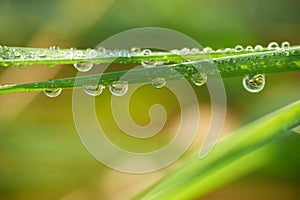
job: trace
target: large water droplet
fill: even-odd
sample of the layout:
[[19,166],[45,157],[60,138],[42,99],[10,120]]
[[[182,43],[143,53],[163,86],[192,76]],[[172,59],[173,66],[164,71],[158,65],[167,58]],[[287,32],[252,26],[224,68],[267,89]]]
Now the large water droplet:
[[207,80],[207,75],[203,73],[194,73],[193,75],[192,73],[191,81],[197,86],[201,86],[205,84]]
[[286,49],[290,47],[290,43],[288,41],[284,41],[283,43],[282,41],[281,48]]
[[155,67],[157,65],[157,61],[153,59],[145,59],[147,60],[143,60],[141,63],[144,68],[148,68]]
[[246,75],[243,79],[243,87],[248,91],[252,93],[257,93],[263,90],[265,85],[265,75],[263,74],[248,74],[250,75]]
[[94,84],[96,85],[87,85],[83,86],[84,92],[87,94],[91,96],[96,96],[100,95],[103,91],[105,87],[105,86],[98,84]]
[[112,83],[109,87],[110,92],[115,96],[122,96],[126,94],[128,90],[128,82],[124,81],[116,81]]
[[164,87],[166,85],[166,81],[165,78],[159,78],[161,77],[157,78],[156,78],[152,80],[152,85],[156,88],[158,89]]
[[49,97],[53,98],[56,97],[61,94],[62,90],[61,88],[56,88],[52,89],[48,89],[44,90],[44,94]]
[[86,72],[92,69],[93,65],[93,63],[89,62],[77,62],[79,63],[75,63],[74,66],[78,71],[82,72]]
[[275,50],[279,49],[279,46],[277,42],[270,42],[267,47],[268,50]]

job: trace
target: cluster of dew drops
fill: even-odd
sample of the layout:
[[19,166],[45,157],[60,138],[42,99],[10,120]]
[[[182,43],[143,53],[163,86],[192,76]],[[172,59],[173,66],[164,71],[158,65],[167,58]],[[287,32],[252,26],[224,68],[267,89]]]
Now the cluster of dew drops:
[[[70,59],[84,57],[90,58],[105,57],[120,57],[143,56],[152,55],[152,51],[149,49],[142,49],[137,47],[133,47],[130,51],[124,49],[120,50],[108,50],[103,47],[99,47],[95,49],[87,49],[86,51],[78,50],[72,48],[68,51],[64,51],[64,56]],[[249,46],[245,47],[238,45],[233,48],[229,48],[214,50],[208,46],[201,51],[196,48],[188,49],[190,48],[184,48],[180,50],[176,49],[171,50],[170,53],[179,55],[217,53],[221,53],[226,54],[234,52],[236,53],[241,52],[259,52],[264,50],[263,46],[257,44],[255,47]],[[248,74],[243,77],[242,84],[246,91],[253,93],[257,93],[263,90],[265,86],[265,74],[257,74]],[[124,81],[116,81],[109,85],[109,90],[113,96],[122,96],[126,94],[128,90],[128,82]],[[91,96],[97,96],[101,94],[105,88],[105,86],[100,84],[96,84],[92,85],[86,85],[82,87],[85,93]],[[198,72],[192,75],[191,80],[196,86],[201,86],[205,84],[207,80],[207,74]],[[93,68],[94,64],[90,62],[86,61],[82,61],[74,64],[74,66],[78,71],[83,72],[88,72]],[[267,50],[280,50],[284,51],[290,47],[290,42],[285,41],[280,45],[276,42],[270,42],[267,47]],[[142,67],[147,68],[152,68],[161,65],[168,61],[157,61],[151,58],[147,58],[141,62]],[[152,79],[152,84],[156,89],[162,88],[167,85],[166,79],[162,77],[159,77]],[[57,97],[63,90],[59,88],[57,89],[49,89],[43,91],[49,97]],[[54,51],[60,48],[54,46],[49,48]]]

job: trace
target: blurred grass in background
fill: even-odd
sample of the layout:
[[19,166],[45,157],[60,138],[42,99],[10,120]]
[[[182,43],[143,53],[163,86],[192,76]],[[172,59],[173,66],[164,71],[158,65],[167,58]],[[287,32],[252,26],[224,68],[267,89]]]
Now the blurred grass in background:
[[[29,0],[25,1],[15,0],[1,0],[0,5],[0,45],[19,46],[46,47],[53,45],[81,48],[94,47],[107,38],[122,31],[137,27],[154,26],[169,28],[183,33],[198,41],[201,45],[216,48],[233,47],[238,44],[245,45],[267,44],[274,40],[280,42],[287,40],[294,44],[300,44],[300,2],[296,0],[268,0],[264,1],[216,0],[184,0],[180,1],[168,0],[163,1],[155,0],[150,1],[126,0],[89,0],[85,1],[75,0],[51,0],[45,1]],[[118,173],[105,167],[90,155],[79,140],[72,117],[72,91],[63,91],[62,95],[52,100],[38,93],[0,95],[0,199],[112,199],[118,199],[127,195],[136,193],[159,178],[167,171],[171,170],[172,166],[159,172],[142,175],[134,175]],[[300,185],[300,157],[298,151],[300,144],[300,135],[291,135],[277,141],[273,152],[269,152],[276,158],[271,163],[250,175],[207,196],[202,199],[261,199],[265,198],[280,199],[296,199]],[[228,103],[228,112],[224,134],[277,108],[299,99],[299,72],[267,75],[266,89],[258,94],[250,94],[244,90],[241,83],[242,77],[224,79]],[[133,117],[140,125],[149,123],[148,110],[153,103],[161,103],[166,107],[168,114],[167,128],[161,134],[171,135],[177,121],[178,106],[169,104],[164,100],[172,98],[172,94],[166,89],[159,91],[145,85],[133,98],[130,107]],[[76,75],[76,70],[71,66],[62,66],[49,69],[43,66],[33,66],[26,69],[9,68],[0,70],[0,83],[4,84],[37,81]],[[111,113],[108,107],[111,94],[106,90],[96,101],[99,118],[105,124],[114,124],[111,117],[106,118],[101,116]],[[205,87],[201,88],[195,87],[205,120],[209,119],[209,95]],[[154,139],[146,149],[156,149],[164,143],[163,139]],[[122,133],[112,127],[111,136],[118,143],[123,140],[117,138]],[[200,145],[196,142],[195,147]]]

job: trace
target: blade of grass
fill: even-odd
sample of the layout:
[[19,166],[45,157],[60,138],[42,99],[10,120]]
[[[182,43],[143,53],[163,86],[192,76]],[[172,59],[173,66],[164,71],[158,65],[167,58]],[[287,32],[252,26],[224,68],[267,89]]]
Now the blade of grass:
[[253,167],[258,166],[264,162],[264,159],[268,159],[268,155],[267,155],[261,151],[261,147],[286,134],[293,128],[300,124],[300,100],[268,115],[249,124],[234,133],[218,144],[208,156],[203,159],[199,159],[197,155],[192,156],[191,160],[187,161],[181,168],[170,174],[148,189],[133,199],[194,199],[202,196],[206,194],[210,191],[227,182],[236,178],[241,175],[246,173]]
[[[203,58],[203,55],[188,55],[183,58],[204,59],[176,64],[165,65],[153,68],[144,68],[132,69],[126,79],[127,83],[149,82],[159,74],[167,80],[178,80],[184,78],[190,80],[193,74],[199,71],[211,76],[217,73],[220,73],[222,77],[226,77],[243,76],[250,73],[266,73],[283,72],[300,70],[300,47],[293,47],[284,51],[268,51],[248,53],[236,55],[227,55],[221,54],[217,57],[211,59]],[[67,78],[41,82],[22,84],[6,85],[0,86],[0,94],[20,92],[27,92],[42,91],[51,88],[55,88],[70,89],[74,87],[80,87],[91,83],[95,84],[95,81],[104,86],[110,85],[114,81],[119,80],[128,70],[111,72],[86,76]],[[103,63],[117,59],[118,62],[141,62],[146,56],[135,56],[137,57],[123,58],[125,57],[116,58],[109,57],[90,59],[90,61],[101,63]],[[183,59],[180,56],[168,53],[163,55],[157,54],[147,57],[159,60],[171,60],[175,62]],[[55,62],[69,64],[80,60],[57,60]],[[46,61],[41,60],[33,62],[39,62],[39,64]],[[122,61],[118,60],[119,59],[126,59]],[[76,79],[76,86],[74,85]]]

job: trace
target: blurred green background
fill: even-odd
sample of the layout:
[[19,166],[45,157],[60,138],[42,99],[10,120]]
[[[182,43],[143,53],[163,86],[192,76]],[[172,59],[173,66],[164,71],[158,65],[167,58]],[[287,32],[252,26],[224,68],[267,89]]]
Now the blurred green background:
[[[204,46],[215,48],[233,47],[238,44],[245,45],[261,44],[265,46],[271,41],[281,42],[287,40],[294,44],[300,44],[300,0],[249,0],[167,0],[163,1],[155,0],[150,1],[142,0],[50,0],[46,1],[30,0],[25,1],[15,0],[0,0],[0,44],[12,46],[47,47],[51,45],[57,45],[63,48],[75,47],[80,48],[94,47],[107,38],[122,31],[138,27],[155,26],[173,29],[191,37]],[[47,98],[45,95],[36,93],[0,95],[0,199],[63,199],[67,200],[88,199],[125,199],[129,196],[137,193],[160,178],[167,172],[172,170],[172,166],[158,172],[141,175],[124,174],[107,168],[91,156],[80,141],[76,131],[72,116],[72,91],[63,91],[62,95],[54,99]],[[254,170],[251,174],[204,197],[205,200],[216,199],[298,199],[300,192],[300,157],[298,149],[300,148],[300,135],[290,135],[274,142],[271,154],[273,160],[262,168]],[[266,89],[258,94],[250,94],[244,90],[241,83],[242,77],[224,79],[228,104],[228,113],[224,130],[224,135],[259,117],[300,98],[299,79],[300,72],[267,75]],[[148,110],[153,103],[165,105],[169,116],[166,127],[163,131],[166,135],[149,145],[149,149],[154,149],[165,143],[163,138],[168,139],[177,123],[178,107],[176,103],[171,105],[165,100],[173,96],[166,88],[158,91],[149,86],[145,86],[138,91],[133,98],[130,109],[136,122],[142,125],[149,123]],[[0,83],[5,84],[30,82],[77,75],[73,66],[61,66],[49,69],[43,66],[33,66],[26,69],[9,68],[0,70]],[[206,88],[195,88],[205,119],[209,120],[209,95]],[[106,90],[96,101],[96,108],[102,112],[109,114],[110,93]],[[117,141],[121,132],[112,127],[111,136]],[[109,116],[101,121],[109,125],[113,123],[113,119]],[[192,150],[196,151],[200,143],[196,141]],[[201,126],[199,133],[204,132]]]

